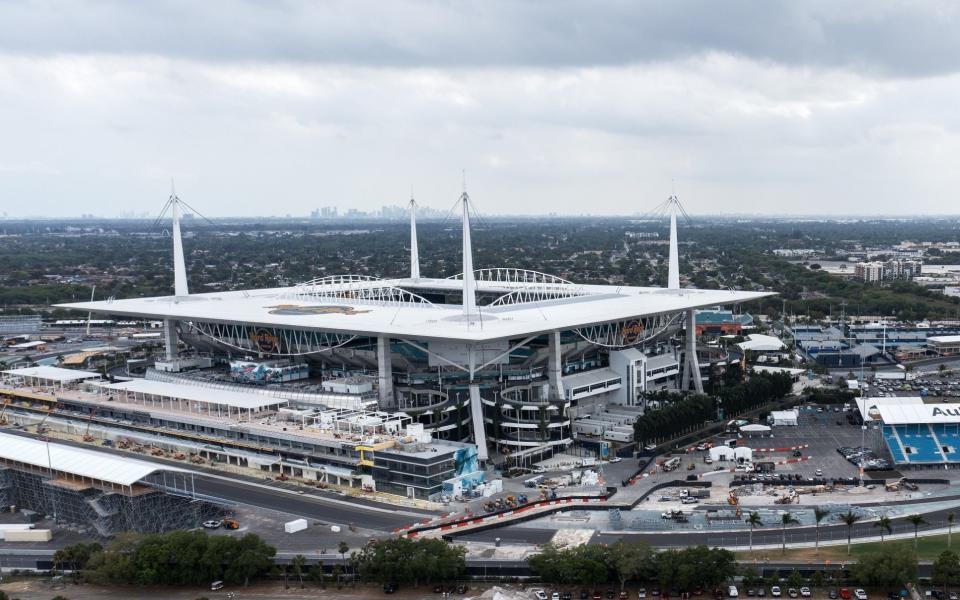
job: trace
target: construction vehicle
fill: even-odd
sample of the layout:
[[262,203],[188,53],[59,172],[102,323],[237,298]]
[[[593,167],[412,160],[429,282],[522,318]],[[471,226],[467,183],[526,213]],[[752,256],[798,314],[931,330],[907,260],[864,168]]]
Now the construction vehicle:
[[44,434],[48,432],[48,428],[44,426],[45,422],[54,411],[54,408],[48,408],[46,413],[42,418],[36,425],[36,434]]
[[680,466],[681,462],[681,457],[673,457],[665,462],[662,467],[663,472],[669,472],[674,470]]
[[92,421],[96,413],[96,406],[91,411],[89,417],[88,417],[85,431],[82,437],[83,441],[88,443],[93,442],[95,438],[89,434],[90,429]]
[[230,518],[225,518],[222,523],[223,528],[230,530],[235,530],[239,529],[240,525],[236,519]]

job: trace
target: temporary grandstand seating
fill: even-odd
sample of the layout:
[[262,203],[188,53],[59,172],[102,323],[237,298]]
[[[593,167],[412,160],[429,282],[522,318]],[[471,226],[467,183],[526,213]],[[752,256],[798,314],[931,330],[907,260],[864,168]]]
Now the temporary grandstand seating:
[[941,451],[940,444],[927,424],[910,424],[908,425],[897,425],[893,427],[905,451],[907,462],[912,463],[941,463],[947,461]]
[[893,427],[885,427],[883,429],[884,438],[891,453],[894,463],[904,463],[908,462],[904,454],[904,452],[899,440]]
[[930,426],[946,458],[951,461],[960,461],[960,425],[956,424],[935,424]]

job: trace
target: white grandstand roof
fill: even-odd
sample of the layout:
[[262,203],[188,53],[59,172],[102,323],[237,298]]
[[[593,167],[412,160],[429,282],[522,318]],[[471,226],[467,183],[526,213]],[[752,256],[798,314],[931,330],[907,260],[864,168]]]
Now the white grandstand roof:
[[46,469],[52,467],[53,470],[124,486],[131,486],[156,471],[190,473],[187,470],[97,451],[54,443],[43,442],[39,440],[0,432],[0,458],[10,461],[14,461]]
[[[372,336],[385,335],[413,339],[472,342],[515,338],[643,317],[740,303],[772,295],[768,293],[720,290],[645,288],[640,287],[554,284],[552,289],[563,288],[577,292],[578,296],[546,301],[480,307],[480,318],[465,322],[460,305],[400,304],[340,299],[307,301],[291,299],[295,288],[283,288],[200,294],[177,298],[171,296],[63,304],[58,306],[99,313],[144,318],[254,325]],[[417,280],[401,279],[369,282],[370,289],[397,286],[413,291],[434,289],[459,290],[463,282],[453,279],[421,279]],[[283,305],[298,307],[337,307],[341,310],[321,314],[270,314]],[[478,291],[506,292],[524,289],[523,284],[477,281]]]
[[287,404],[287,400],[273,397],[221,389],[179,384],[143,379],[137,379],[113,384],[104,384],[99,387],[108,390],[114,390],[153,395],[202,403],[226,406],[248,410],[261,410],[268,407]]
[[926,404],[921,401],[901,404],[891,404],[883,403],[875,407],[885,425],[928,424],[960,424],[960,404],[954,403],[944,403]]
[[3,373],[16,376],[29,377],[41,379],[63,383],[101,377],[98,373],[50,366],[37,366],[2,371]]
[[927,342],[931,342],[945,344],[956,343],[960,343],[960,335],[945,335],[943,336],[931,336],[927,338]]

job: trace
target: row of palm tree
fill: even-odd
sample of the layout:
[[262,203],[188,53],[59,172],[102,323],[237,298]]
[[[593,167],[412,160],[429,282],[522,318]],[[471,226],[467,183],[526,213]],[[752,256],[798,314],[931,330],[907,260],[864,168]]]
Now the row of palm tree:
[[[847,556],[851,554],[852,532],[853,526],[862,518],[851,510],[841,515],[840,520],[847,526]],[[764,525],[758,512],[752,510],[744,521],[750,526],[749,541],[750,552],[753,546],[753,532],[755,527]],[[781,516],[782,544],[782,552],[786,552],[786,530],[788,526],[799,522],[790,512],[784,512]],[[821,521],[829,515],[829,511],[816,506],[814,510],[815,528],[816,533],[815,550],[819,550],[820,535],[819,530]],[[883,543],[885,534],[891,534],[893,522],[891,518],[882,515],[873,526],[880,529],[881,543]],[[914,526],[915,533],[914,540],[914,550],[918,547],[918,528],[927,522],[921,514],[914,514],[905,518]],[[955,519],[955,514],[951,511],[946,517],[948,524],[948,550],[952,544],[952,529]]]

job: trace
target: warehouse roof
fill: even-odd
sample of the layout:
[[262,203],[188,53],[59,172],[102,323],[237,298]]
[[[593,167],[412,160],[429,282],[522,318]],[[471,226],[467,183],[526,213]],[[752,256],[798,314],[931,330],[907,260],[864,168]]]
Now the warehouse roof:
[[46,469],[51,468],[56,471],[124,486],[131,486],[154,472],[161,471],[189,473],[189,471],[182,469],[83,448],[78,448],[0,432],[0,459],[22,463]]

